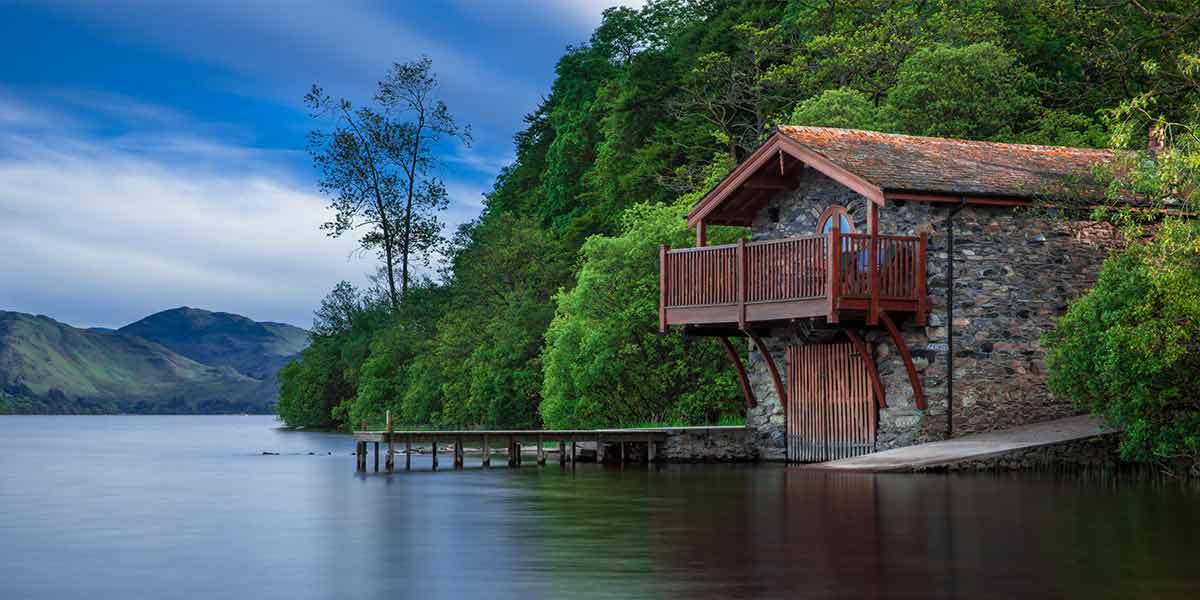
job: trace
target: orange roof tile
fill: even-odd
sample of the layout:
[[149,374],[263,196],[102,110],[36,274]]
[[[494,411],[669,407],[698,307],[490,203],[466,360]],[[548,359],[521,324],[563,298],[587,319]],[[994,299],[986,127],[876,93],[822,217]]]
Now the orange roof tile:
[[1050,196],[1086,199],[1098,198],[1103,193],[1092,174],[1092,167],[1109,162],[1119,151],[1112,150],[1030,145],[881,133],[861,130],[795,126],[781,126],[778,130],[788,138],[823,156],[836,165],[867,180],[887,192],[905,192],[1020,197]]

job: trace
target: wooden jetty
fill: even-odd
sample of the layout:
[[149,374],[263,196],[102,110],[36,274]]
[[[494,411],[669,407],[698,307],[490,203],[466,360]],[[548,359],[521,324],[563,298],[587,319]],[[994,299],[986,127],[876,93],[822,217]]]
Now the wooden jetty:
[[[462,430],[440,431],[357,431],[353,435],[356,443],[356,472],[368,472],[369,449],[373,449],[373,470],[379,473],[383,456],[383,470],[390,473],[396,471],[395,459],[397,452],[404,456],[404,470],[411,470],[411,457],[420,445],[428,447],[432,458],[432,469],[437,470],[439,466],[439,446],[452,445],[450,455],[454,469],[464,468],[464,449],[468,443],[479,447],[484,467],[491,466],[492,453],[499,450],[506,456],[508,466],[516,467],[522,464],[525,445],[534,445],[537,465],[544,465],[547,460],[547,445],[556,443],[559,464],[573,464],[581,458],[584,444],[595,446],[595,455],[588,461],[602,462],[607,458],[625,463],[628,458],[647,463],[657,462],[659,455],[659,447],[670,435],[685,432],[744,428],[740,426],[559,430]],[[615,456],[605,457],[605,449],[614,445]]]

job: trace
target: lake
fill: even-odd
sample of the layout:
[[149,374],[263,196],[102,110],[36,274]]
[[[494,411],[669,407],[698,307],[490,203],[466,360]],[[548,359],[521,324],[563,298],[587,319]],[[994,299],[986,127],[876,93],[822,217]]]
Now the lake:
[[[603,467],[592,465],[480,469],[469,455],[467,471],[355,474],[352,439],[342,434],[282,431],[270,416],[30,416],[0,418],[0,598],[509,598],[753,597],[888,598],[1200,598],[1200,494],[1194,487],[1130,478],[1044,474],[899,475],[829,474],[778,465],[687,465]],[[428,470],[429,457],[418,456],[413,468]]]

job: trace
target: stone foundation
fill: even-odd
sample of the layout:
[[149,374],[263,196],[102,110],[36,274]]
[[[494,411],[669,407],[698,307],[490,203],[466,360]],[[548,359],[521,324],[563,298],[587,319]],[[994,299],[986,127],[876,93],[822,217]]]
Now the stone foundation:
[[970,460],[917,470],[922,471],[1014,471],[1069,467],[1092,468],[1116,468],[1129,465],[1120,460],[1118,452],[1119,437],[1117,433],[1108,433],[1090,438],[1075,440],[1033,448],[1021,449],[981,459]]
[[720,428],[718,429],[688,429],[670,433],[667,439],[659,446],[659,459],[671,462],[754,462],[758,457],[751,439],[750,430],[746,428]]

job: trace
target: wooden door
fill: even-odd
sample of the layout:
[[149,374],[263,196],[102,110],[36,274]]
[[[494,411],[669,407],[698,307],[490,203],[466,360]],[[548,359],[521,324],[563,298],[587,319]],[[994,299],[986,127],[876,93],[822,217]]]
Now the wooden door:
[[788,374],[787,439],[789,462],[822,462],[874,452],[877,417],[875,401],[865,361],[874,358],[860,356],[849,342],[790,346],[787,350]]

